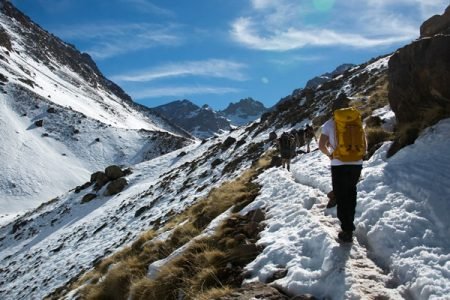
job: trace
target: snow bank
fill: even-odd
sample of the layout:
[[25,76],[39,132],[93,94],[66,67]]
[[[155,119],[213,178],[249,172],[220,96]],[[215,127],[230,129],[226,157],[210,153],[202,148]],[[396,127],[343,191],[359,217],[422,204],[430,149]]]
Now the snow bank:
[[[265,246],[264,251],[246,268],[254,275],[248,281],[271,281],[290,294],[297,295],[309,293],[319,298],[336,299],[372,299],[376,297],[386,297],[390,299],[445,299],[450,293],[450,242],[448,238],[450,225],[447,215],[450,210],[450,185],[442,183],[450,182],[450,150],[450,118],[429,129],[412,145],[402,150],[388,160],[385,155],[390,144],[384,144],[364,166],[361,180],[358,186],[358,203],[355,219],[356,228],[354,244],[339,244],[336,240],[336,235],[339,230],[335,209],[326,209],[327,199],[325,195],[332,187],[327,159],[317,151],[297,157],[291,165],[292,174],[281,168],[268,170],[257,179],[262,186],[261,195],[243,211],[244,213],[257,207],[266,209],[266,228],[261,234],[260,244]],[[276,271],[287,270],[286,276],[280,279],[272,278]]]

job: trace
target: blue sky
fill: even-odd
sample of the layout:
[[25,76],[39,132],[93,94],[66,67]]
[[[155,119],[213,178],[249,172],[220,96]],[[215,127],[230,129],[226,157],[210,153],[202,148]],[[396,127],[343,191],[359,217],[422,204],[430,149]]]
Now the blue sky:
[[216,109],[223,109],[231,102],[236,102],[243,98],[252,97],[270,107],[297,88],[302,88],[310,78],[333,70],[342,63],[363,63],[371,58],[389,53],[417,38],[422,22],[435,14],[442,14],[449,4],[449,0],[196,0],[189,1],[177,0],[13,0],[14,4],[43,28],[91,55],[104,75],[120,85],[135,101],[151,107],[176,100],[188,99],[199,105],[208,104]]

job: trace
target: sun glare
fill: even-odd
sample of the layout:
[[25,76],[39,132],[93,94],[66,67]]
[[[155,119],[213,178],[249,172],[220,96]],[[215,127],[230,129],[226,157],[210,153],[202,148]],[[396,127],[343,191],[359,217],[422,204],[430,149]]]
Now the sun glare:
[[330,10],[333,6],[335,2],[335,0],[313,0],[313,4],[316,9],[320,11],[326,11]]

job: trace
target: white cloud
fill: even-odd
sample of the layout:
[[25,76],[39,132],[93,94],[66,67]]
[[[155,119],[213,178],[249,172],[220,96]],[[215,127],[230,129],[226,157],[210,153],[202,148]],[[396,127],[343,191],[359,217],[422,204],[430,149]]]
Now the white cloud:
[[103,59],[127,53],[151,48],[162,45],[167,46],[172,46],[181,44],[184,40],[180,35],[176,33],[178,26],[173,24],[162,26],[149,23],[134,23],[130,24],[92,24],[78,25],[75,27],[67,27],[54,31],[56,34],[64,39],[69,39],[81,41],[85,41],[93,45],[82,50],[87,52],[96,59]]
[[248,79],[242,70],[246,68],[245,64],[232,61],[217,59],[208,59],[210,60],[196,61],[189,61],[176,63],[172,63],[156,67],[152,69],[131,74],[122,74],[111,76],[110,78],[115,81],[122,82],[145,82],[163,78],[191,76],[202,76],[220,78],[225,78],[233,80],[242,81]]
[[359,34],[347,33],[342,33],[327,29],[319,29],[299,30],[292,28],[287,29],[286,31],[263,35],[257,32],[257,25],[248,19],[239,19],[233,26],[232,34],[236,40],[250,48],[273,51],[284,51],[302,48],[309,46],[331,46],[338,45],[349,46],[359,48],[371,47],[385,45],[403,41],[411,37],[407,35],[398,35],[389,37],[369,38]]
[[178,86],[176,87],[152,88],[135,91],[131,91],[130,93],[134,99],[158,98],[159,97],[184,97],[192,95],[205,94],[216,94],[237,93],[241,91],[240,89],[225,87],[203,86],[197,86],[193,87],[189,86],[183,87]]
[[261,80],[262,83],[267,84],[269,83],[269,79],[266,77],[262,77]]
[[254,10],[250,13],[234,20],[231,25],[230,34],[235,41],[249,48],[270,51],[285,51],[307,47],[336,46],[343,46],[359,48],[386,46],[410,41],[418,37],[420,24],[427,18],[436,13],[442,13],[448,4],[448,0],[370,0],[366,1],[354,0],[341,1],[327,0],[309,2],[293,0],[280,0],[276,1],[258,0],[250,0]]
[[156,14],[165,16],[172,17],[175,15],[172,11],[161,7],[156,5],[149,1],[145,0],[120,0],[120,2],[129,4],[136,8],[137,11],[148,13]]
[[294,65],[298,63],[309,62],[315,62],[323,60],[327,58],[326,56],[318,55],[290,55],[283,57],[281,56],[274,58],[269,59],[268,61],[273,64],[281,66],[290,66]]

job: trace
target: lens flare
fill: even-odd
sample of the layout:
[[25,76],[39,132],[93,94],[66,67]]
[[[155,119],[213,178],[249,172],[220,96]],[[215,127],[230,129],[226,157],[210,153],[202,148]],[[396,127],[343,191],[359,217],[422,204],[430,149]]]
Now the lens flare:
[[335,0],[313,0],[313,4],[316,9],[320,11],[327,11],[331,9],[334,6]]

